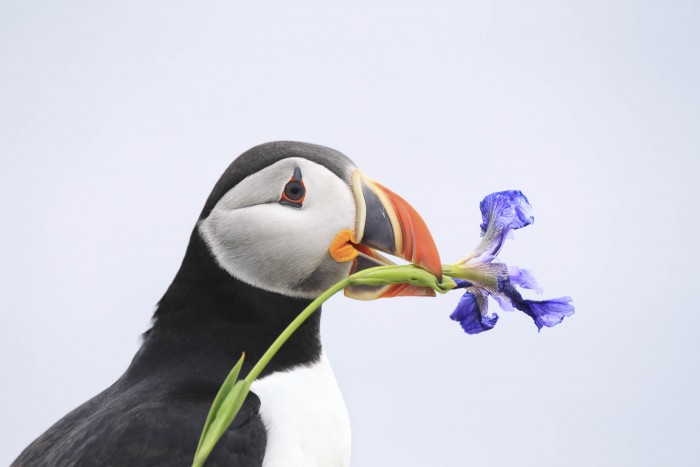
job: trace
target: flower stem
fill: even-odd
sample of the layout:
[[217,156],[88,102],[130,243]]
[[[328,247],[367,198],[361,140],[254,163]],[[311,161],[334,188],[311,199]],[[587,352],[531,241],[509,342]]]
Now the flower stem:
[[271,345],[248,374],[244,380],[251,385],[264,369],[269,362],[290,337],[323,303],[336,293],[351,284],[352,278],[348,277],[333,285],[308,305],[284,330]]
[[393,265],[375,267],[358,272],[337,282],[309,304],[284,330],[270,346],[243,380],[236,380],[242,363],[242,358],[223,384],[211,408],[207,418],[193,462],[193,467],[201,467],[219,439],[238,413],[253,383],[260,375],[271,360],[297,329],[327,300],[336,293],[353,284],[380,286],[390,284],[405,283],[421,287],[429,287],[442,294],[456,286],[454,282],[443,275],[443,282],[438,282],[436,277],[429,272],[415,265]]

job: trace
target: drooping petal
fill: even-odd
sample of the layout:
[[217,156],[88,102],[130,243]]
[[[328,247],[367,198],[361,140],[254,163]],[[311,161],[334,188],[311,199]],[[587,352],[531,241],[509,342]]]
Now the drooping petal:
[[538,293],[542,293],[542,290],[538,282],[532,273],[528,270],[520,268],[516,266],[509,266],[507,268],[509,280],[513,283],[523,288],[528,289],[532,289]]
[[499,284],[499,295],[508,299],[516,309],[522,311],[532,318],[540,332],[543,326],[552,327],[560,323],[564,318],[573,315],[575,311],[571,297],[562,297],[554,299],[539,301],[524,299],[509,280]]
[[479,262],[490,262],[497,256],[510,231],[530,225],[534,220],[532,213],[532,208],[524,194],[517,190],[511,190],[489,194],[483,199],[480,205],[482,216],[481,232],[482,240],[472,253],[459,260],[461,264],[473,259]]
[[574,307],[571,303],[571,297],[559,297],[561,298],[539,301],[525,300],[529,307],[529,311],[524,311],[532,318],[540,331],[543,326],[552,327],[558,324],[565,318],[574,314]]
[[464,331],[470,334],[477,334],[492,329],[495,325],[498,319],[498,315],[494,313],[488,316],[487,297],[481,293],[468,291],[463,294],[456,308],[449,318],[455,321],[459,321]]

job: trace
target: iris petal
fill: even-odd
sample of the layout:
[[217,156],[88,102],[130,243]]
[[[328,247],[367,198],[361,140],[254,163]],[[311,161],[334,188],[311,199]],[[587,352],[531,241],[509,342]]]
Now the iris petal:
[[533,223],[532,208],[524,194],[518,190],[508,190],[487,195],[480,204],[480,208],[483,222],[481,225],[482,236],[485,236],[489,229],[504,231],[519,229]]
[[528,315],[532,317],[539,330],[541,330],[543,326],[552,327],[560,323],[566,317],[571,316],[574,312],[574,307],[570,302],[572,301],[571,297],[562,297],[554,299],[540,301],[524,300],[528,304],[529,312],[525,311]]
[[468,291],[463,294],[456,308],[449,318],[455,321],[459,321],[463,329],[469,334],[477,334],[492,329],[495,325],[498,319],[498,314],[487,315],[487,296],[480,294],[476,294],[470,291]]
[[509,266],[507,270],[508,270],[508,276],[510,281],[515,284],[523,288],[535,290],[538,293],[542,293],[542,289],[534,276],[529,270],[523,269],[516,266]]
[[532,208],[524,194],[517,190],[506,191],[493,193],[485,197],[480,204],[480,208],[482,215],[481,233],[482,239],[474,252],[460,260],[461,263],[474,259],[479,262],[488,262],[493,261],[500,251],[510,231],[524,227],[533,223]]
[[499,284],[499,293],[510,301],[515,308],[525,313],[532,318],[539,331],[543,326],[552,327],[560,323],[564,318],[573,315],[575,310],[570,297],[564,297],[541,301],[525,300],[510,281]]

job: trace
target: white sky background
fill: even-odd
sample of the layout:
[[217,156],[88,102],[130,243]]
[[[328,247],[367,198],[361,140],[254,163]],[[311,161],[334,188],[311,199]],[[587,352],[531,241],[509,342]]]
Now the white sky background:
[[539,333],[523,313],[503,313],[494,331],[469,337],[448,317],[459,297],[457,292],[435,299],[402,298],[361,304],[338,296],[324,307],[323,338],[353,421],[353,466],[688,466],[697,463],[700,426],[700,392],[697,288],[700,127],[700,2],[424,2],[306,3],[304,7],[240,2],[12,2],[0,3],[0,259],[0,371],[0,465],[7,465],[28,443],[68,411],[111,384],[129,364],[154,307],[177,271],[194,223],[213,184],[232,159],[252,145],[288,138],[323,144],[343,151],[371,176],[405,197],[424,215],[447,263],[468,251],[478,242],[479,200],[492,191],[521,188],[534,206],[535,224],[517,232],[500,256],[504,261],[535,270],[547,297],[573,295],[578,312],[559,326]]

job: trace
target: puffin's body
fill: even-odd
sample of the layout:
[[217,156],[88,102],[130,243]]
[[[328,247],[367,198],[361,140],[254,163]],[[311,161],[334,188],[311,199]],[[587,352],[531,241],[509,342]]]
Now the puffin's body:
[[[128,369],[112,386],[66,415],[26,448],[12,465],[90,466],[190,465],[209,409],[219,387],[243,351],[247,354],[241,374],[245,375],[283,329],[320,293],[358,267],[357,254],[343,256],[328,249],[337,243],[338,233],[350,231],[361,257],[370,262],[380,257],[359,242],[412,259],[394,235],[407,242],[411,234],[396,215],[404,234],[380,225],[387,222],[385,209],[372,193],[379,193],[346,156],[332,149],[303,143],[277,142],[254,147],[235,160],[224,173],[209,197],[195,227],[180,269],[157,307],[152,326]],[[320,310],[309,318],[281,349],[253,385],[241,411],[212,452],[206,465],[247,466],[348,466],[350,457],[350,425],[340,392],[320,343]],[[357,291],[361,298],[373,298],[386,294],[387,288]]]

